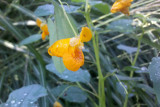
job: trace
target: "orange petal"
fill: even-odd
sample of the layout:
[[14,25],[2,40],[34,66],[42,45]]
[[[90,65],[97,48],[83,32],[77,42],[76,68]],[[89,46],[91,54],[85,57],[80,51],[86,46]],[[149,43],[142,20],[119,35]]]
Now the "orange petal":
[[37,26],[38,26],[39,28],[42,23],[42,21],[38,18],[36,21]]
[[63,107],[60,103],[56,101],[53,106],[54,107]]
[[90,41],[92,37],[92,33],[90,29],[87,27],[82,27],[81,33],[80,34],[80,38],[81,42],[86,42]]
[[48,28],[47,24],[41,24],[40,28],[44,33],[45,31],[46,35],[49,35]]
[[45,32],[42,32],[42,36],[41,34],[42,38],[42,40],[46,40],[45,39],[47,35],[46,36]]
[[67,54],[66,52],[63,56],[63,62],[65,66],[68,70],[75,71],[77,71],[84,63],[84,55],[82,51],[82,50],[77,47],[69,47],[69,50]]
[[122,13],[128,15],[129,17],[129,8],[125,8],[121,10]]
[[130,3],[134,0],[117,0],[112,6],[111,11],[112,13],[121,12],[125,14],[129,15],[129,6],[132,4]]
[[53,45],[49,47],[48,51],[49,55],[53,56],[62,57],[67,51],[68,53],[69,41],[70,43],[70,38],[66,38],[68,39],[63,39],[56,41]]

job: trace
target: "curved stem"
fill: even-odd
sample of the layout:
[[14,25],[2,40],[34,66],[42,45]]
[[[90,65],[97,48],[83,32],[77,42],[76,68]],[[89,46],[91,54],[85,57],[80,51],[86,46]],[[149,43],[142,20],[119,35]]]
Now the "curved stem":
[[[141,44],[142,37],[143,39],[144,31],[142,27],[142,34],[138,39],[138,48],[134,59],[131,65],[134,66],[135,66],[139,53]],[[128,89],[129,88],[128,92],[128,94],[126,94],[125,99],[125,101],[123,107],[127,107],[128,100],[128,96],[131,91],[131,89],[129,87],[129,84],[127,84]],[[134,73],[134,71],[131,71],[130,74],[130,78],[132,78]]]
[[88,4],[88,0],[86,0],[85,16],[88,26],[90,29],[92,33],[93,37],[92,36],[92,41],[94,49],[96,60],[96,64],[98,72],[98,89],[99,103],[99,107],[106,107],[105,102],[105,96],[104,83],[104,79],[101,69],[99,55],[99,49],[98,40],[98,36],[96,32],[95,31],[95,35],[93,35],[93,30],[92,32],[91,25],[93,28],[92,20],[91,20],[88,7],[89,7]]

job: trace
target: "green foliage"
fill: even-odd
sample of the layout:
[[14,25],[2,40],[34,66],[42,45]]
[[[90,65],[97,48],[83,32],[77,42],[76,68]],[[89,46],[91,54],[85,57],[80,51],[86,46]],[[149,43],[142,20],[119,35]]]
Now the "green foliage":
[[19,45],[26,45],[37,41],[41,39],[41,34],[35,34],[33,35],[32,35],[26,38],[19,43]]
[[37,84],[33,84],[35,85],[31,85],[23,87],[19,89],[15,90],[11,93],[10,94],[8,99],[5,104],[0,105],[0,107],[5,107],[3,106],[8,107],[34,107],[38,104],[35,104],[35,103],[39,98],[47,95],[47,92],[45,88]]
[[79,70],[75,72],[67,70],[67,68],[63,73],[59,73],[55,68],[54,64],[50,63],[52,64],[48,64],[46,67],[47,70],[55,74],[60,78],[64,80],[66,80],[72,82],[80,82],[88,84],[90,81],[90,77],[91,79],[89,72],[86,70],[79,69]]
[[149,71],[151,81],[152,80],[154,88],[154,90],[156,94],[159,104],[160,104],[160,93],[159,88],[160,90],[160,83],[159,85],[160,79],[160,57],[154,57],[152,60],[151,64],[150,64],[148,69]]
[[[54,25],[51,19],[48,19],[48,23],[49,31],[50,32],[49,36],[50,40],[49,38],[50,42],[49,41],[50,45],[50,46],[56,41],[54,40],[58,40],[58,37],[60,36],[56,35],[58,33],[55,33],[56,31],[55,25],[56,26],[54,22]],[[66,69],[63,63],[63,62],[62,58],[58,57],[52,56],[53,61],[55,66],[59,73],[60,71],[61,73],[64,72],[65,68]],[[54,30],[55,32],[52,31]]]
[[120,44],[116,47],[119,49],[125,51],[129,54],[131,54],[137,51],[137,48],[136,47],[132,47],[121,44]]
[[[54,13],[54,6],[51,4],[46,4],[44,5],[38,6],[38,7],[34,12],[35,15],[40,17],[43,16],[53,15]],[[70,6],[66,5],[63,5],[65,9],[66,12],[69,13],[76,12],[80,7],[79,6],[75,6],[71,5]]]
[[72,86],[66,85],[62,85],[57,87],[53,89],[52,88],[52,92],[53,92],[55,96],[58,96],[70,102],[81,103],[85,102],[87,100],[87,96],[84,91],[83,92],[80,88]]
[[38,6],[38,7],[34,12],[35,15],[40,17],[43,16],[53,15],[54,13],[54,6],[50,4],[46,4],[44,5]]
[[106,3],[98,3],[100,4],[96,4],[92,6],[94,7],[98,10],[104,14],[108,14],[110,11],[109,5]]
[[[159,107],[160,99],[159,84],[160,82],[159,77],[160,57],[159,59],[160,44],[159,30],[160,22],[159,18],[160,16],[159,5],[157,0],[139,0],[133,1],[130,9],[130,16],[124,15],[119,12],[117,13],[110,13],[110,9],[114,1],[98,0],[72,0],[62,0],[63,7],[59,2],[60,0],[0,0],[0,69],[0,107],[4,107],[8,105],[8,107],[33,107],[37,106],[42,107],[53,107],[54,102],[58,101],[65,107],[136,107],[140,107],[144,106],[153,107]],[[53,56],[54,57],[49,56],[47,50],[54,42],[61,39],[75,37],[83,26],[88,26],[92,31],[93,37],[91,42],[84,43],[85,49],[83,49],[85,61],[84,65],[76,72],[73,72],[66,69],[61,58]],[[48,24],[49,36],[43,42],[39,33],[40,29],[35,22],[38,17]],[[151,58],[152,61],[150,65]]]
[[123,33],[133,33],[135,29],[134,25],[133,27],[132,25],[133,21],[132,19],[121,19],[117,20],[113,22],[110,23],[107,27],[107,29],[114,31],[120,32]]

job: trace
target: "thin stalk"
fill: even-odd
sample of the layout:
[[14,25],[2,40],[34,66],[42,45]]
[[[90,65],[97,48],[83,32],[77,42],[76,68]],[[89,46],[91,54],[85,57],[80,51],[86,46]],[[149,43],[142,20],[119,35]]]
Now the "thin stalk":
[[80,83],[78,82],[76,82],[79,88],[83,90],[83,91],[87,91],[86,92],[91,94],[96,97],[99,98],[99,97],[96,93],[92,93],[92,92],[82,87]]
[[115,20],[119,19],[125,15],[122,14],[120,15],[119,15],[113,18],[109,19],[108,20],[96,25],[95,28],[102,27],[100,26],[106,25],[111,22]]
[[89,11],[88,8],[89,7],[88,4],[88,0],[86,0],[85,16],[88,26],[89,27],[91,31],[93,36],[92,39],[94,49],[96,60],[96,64],[98,71],[98,88],[99,102],[99,107],[106,107],[105,102],[105,95],[104,84],[104,80],[101,69],[99,55],[99,50],[97,49],[99,49],[98,45],[99,46],[97,42],[98,42],[98,36],[96,32],[95,34],[97,35],[93,35],[93,32],[91,28],[91,24],[93,27],[92,21],[90,17]]
[[[134,66],[135,66],[139,53],[141,44],[142,37],[143,39],[144,31],[142,27],[142,34],[138,39],[138,47],[136,48],[138,48],[135,56],[133,61],[131,65]],[[127,95],[126,93],[125,100],[123,107],[127,107],[128,100],[128,96],[131,91],[131,89],[129,88],[128,93]],[[130,74],[130,78],[132,78],[134,73],[134,71],[131,71]],[[128,88],[129,86],[129,85],[128,83],[127,86]]]

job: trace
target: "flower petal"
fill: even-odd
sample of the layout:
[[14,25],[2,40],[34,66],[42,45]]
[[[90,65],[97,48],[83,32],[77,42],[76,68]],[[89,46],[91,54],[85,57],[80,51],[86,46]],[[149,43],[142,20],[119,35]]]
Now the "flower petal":
[[129,15],[129,8],[125,8],[121,10],[122,13],[128,15]]
[[49,35],[48,28],[47,24],[41,24],[40,29],[44,32],[45,32],[46,35]]
[[63,56],[63,62],[65,66],[68,70],[75,71],[77,71],[84,63],[84,55],[82,51],[82,50],[77,47],[69,47],[69,50],[67,54],[66,52]]
[[80,38],[81,42],[87,42],[91,40],[92,36],[91,30],[87,27],[82,27],[81,33],[80,34]]
[[41,34],[42,38],[42,40],[45,40],[46,36],[47,36],[45,32],[42,32],[42,36]]
[[42,23],[42,21],[38,18],[36,21],[37,26],[38,26],[39,28]]
[[117,0],[112,6],[111,11],[112,13],[121,12],[125,14],[129,15],[129,6],[132,4],[130,3],[134,0]]
[[64,107],[57,101],[56,101],[53,106],[54,107]]
[[69,42],[70,42],[70,38],[66,38],[68,39],[63,39],[56,41],[53,45],[49,47],[48,51],[49,55],[54,56],[61,57],[66,53],[68,52]]

